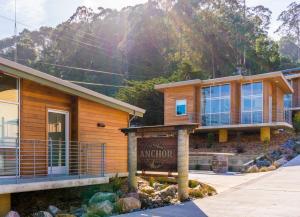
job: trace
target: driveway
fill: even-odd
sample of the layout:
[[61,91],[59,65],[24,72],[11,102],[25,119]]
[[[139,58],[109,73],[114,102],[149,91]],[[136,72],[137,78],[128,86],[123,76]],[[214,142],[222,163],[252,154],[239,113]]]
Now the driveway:
[[144,211],[121,215],[123,217],[208,217],[264,217],[300,217],[300,155],[283,167],[275,171],[269,173],[265,173],[258,177],[248,180],[245,182],[232,187],[221,188],[221,193],[215,196],[197,200],[179,205],[171,206]]

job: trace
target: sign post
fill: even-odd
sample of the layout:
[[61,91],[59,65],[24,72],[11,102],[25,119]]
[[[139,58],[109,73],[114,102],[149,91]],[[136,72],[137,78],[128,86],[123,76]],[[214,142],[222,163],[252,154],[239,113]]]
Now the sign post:
[[137,191],[137,183],[136,176],[137,170],[144,172],[148,171],[165,172],[178,172],[178,176],[177,180],[178,186],[178,196],[180,201],[188,200],[188,182],[189,160],[189,134],[199,125],[195,124],[189,124],[185,125],[152,126],[142,127],[138,127],[122,129],[120,130],[128,136],[128,186],[131,191]]

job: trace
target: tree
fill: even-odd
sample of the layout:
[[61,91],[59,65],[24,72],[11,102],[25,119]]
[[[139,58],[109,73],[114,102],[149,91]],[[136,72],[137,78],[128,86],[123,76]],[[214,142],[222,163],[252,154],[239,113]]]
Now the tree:
[[[285,35],[290,37],[291,39],[295,39],[296,44],[299,49],[300,45],[300,3],[292,2],[287,8],[287,9],[282,12],[281,13],[277,19],[283,23],[280,26],[277,30],[277,32],[280,32]],[[297,51],[297,60],[300,61],[300,52],[298,48]]]

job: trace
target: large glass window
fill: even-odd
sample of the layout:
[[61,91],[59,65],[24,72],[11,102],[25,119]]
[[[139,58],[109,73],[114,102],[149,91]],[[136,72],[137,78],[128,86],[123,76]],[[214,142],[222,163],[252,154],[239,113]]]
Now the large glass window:
[[15,78],[2,73],[0,73],[0,176],[6,176],[15,175],[16,167],[15,168],[16,158],[16,147],[18,147],[19,125],[19,108],[18,83],[18,79]]
[[206,87],[202,88],[201,105],[201,111],[202,125],[204,126],[221,125],[225,125],[230,123],[230,85],[228,84],[224,84],[226,85],[222,85]]
[[242,111],[241,116],[242,122],[243,124],[262,123],[263,117],[263,87],[262,82],[258,82],[254,83],[251,83],[243,84],[242,87],[241,99],[242,103]]

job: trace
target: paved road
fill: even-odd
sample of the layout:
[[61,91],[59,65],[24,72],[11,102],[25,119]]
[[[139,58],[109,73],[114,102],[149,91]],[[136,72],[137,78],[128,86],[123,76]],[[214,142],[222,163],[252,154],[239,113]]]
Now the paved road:
[[171,206],[155,209],[139,212],[121,215],[123,217],[208,217],[206,216],[213,217],[300,217],[300,155],[298,157],[288,163],[288,164],[273,172],[264,174],[264,175],[240,185],[231,188],[215,196],[193,201],[194,202],[188,202],[181,205]]

